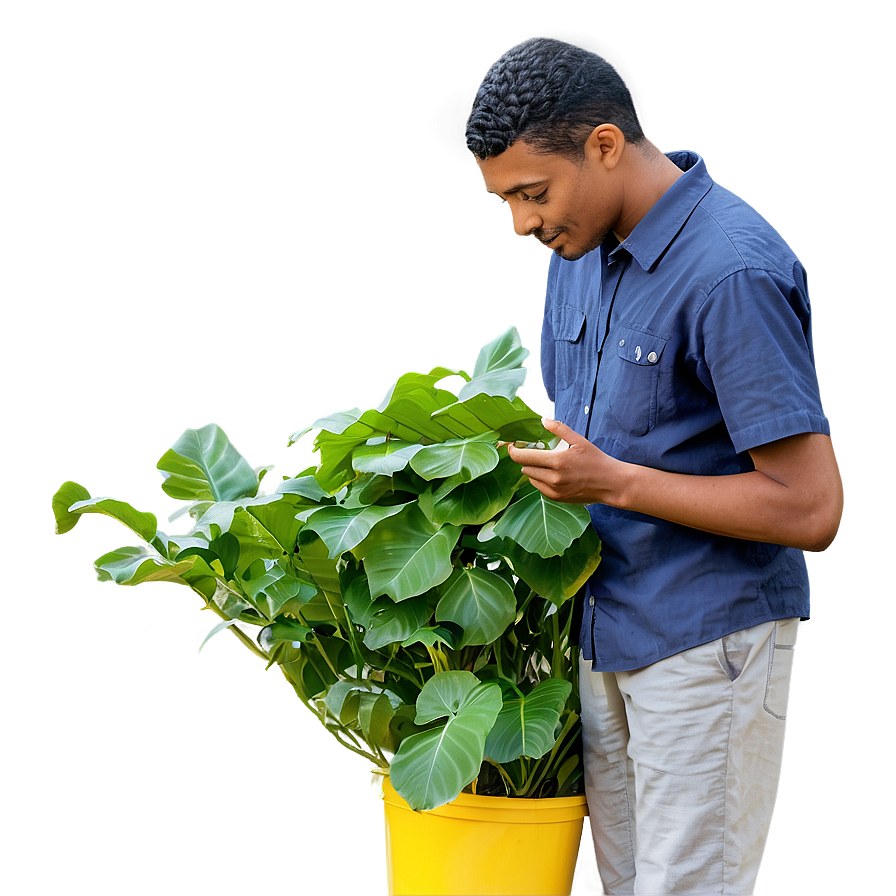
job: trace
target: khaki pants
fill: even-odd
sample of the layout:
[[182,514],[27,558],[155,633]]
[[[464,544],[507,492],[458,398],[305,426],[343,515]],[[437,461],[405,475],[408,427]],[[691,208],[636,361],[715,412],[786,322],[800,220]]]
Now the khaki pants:
[[607,894],[690,894],[752,894],[771,818],[779,778],[791,668],[799,620],[791,619],[757,625],[630,672],[592,672],[588,662],[580,661],[586,792],[599,872]]

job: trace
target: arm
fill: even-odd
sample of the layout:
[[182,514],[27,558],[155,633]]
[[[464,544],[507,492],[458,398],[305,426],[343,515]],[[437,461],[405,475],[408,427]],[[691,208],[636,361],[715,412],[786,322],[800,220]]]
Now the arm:
[[822,551],[832,542],[839,525],[843,501],[842,485],[830,438],[814,432],[787,437],[749,451],[756,469],[747,473],[719,476],[698,476],[668,472],[615,460],[564,424],[547,420],[544,425],[570,445],[551,450],[509,448],[510,454],[540,491],[554,500],[582,504],[599,503],[638,512],[716,534],[785,545],[811,551]]

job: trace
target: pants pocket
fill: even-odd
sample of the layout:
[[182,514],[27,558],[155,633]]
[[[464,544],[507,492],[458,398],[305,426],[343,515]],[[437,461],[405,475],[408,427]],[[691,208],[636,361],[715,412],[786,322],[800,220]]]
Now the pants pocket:
[[777,620],[769,646],[768,669],[765,694],[763,705],[765,711],[776,718],[784,721],[786,716],[794,653],[799,621],[798,619]]

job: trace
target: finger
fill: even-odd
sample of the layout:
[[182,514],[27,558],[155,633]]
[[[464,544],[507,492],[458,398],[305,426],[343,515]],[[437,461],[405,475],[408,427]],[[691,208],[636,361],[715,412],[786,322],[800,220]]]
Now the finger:
[[561,494],[550,484],[541,480],[530,478],[531,484],[539,491],[547,497],[556,500],[562,500]]
[[586,443],[587,439],[562,422],[548,418],[542,418],[542,425],[550,432],[557,436],[569,445],[579,443]]
[[544,468],[553,467],[555,460],[554,452],[546,449],[530,449],[520,448],[510,445],[508,448],[508,453],[512,460],[524,466],[530,466],[534,468]]

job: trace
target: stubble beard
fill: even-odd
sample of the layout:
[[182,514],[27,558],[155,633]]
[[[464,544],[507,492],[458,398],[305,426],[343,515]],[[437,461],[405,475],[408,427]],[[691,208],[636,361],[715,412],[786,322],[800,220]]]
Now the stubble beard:
[[576,261],[600,246],[609,233],[611,228],[607,228],[583,249],[569,251],[564,247],[559,247],[553,250],[558,255],[564,260],[571,261]]

